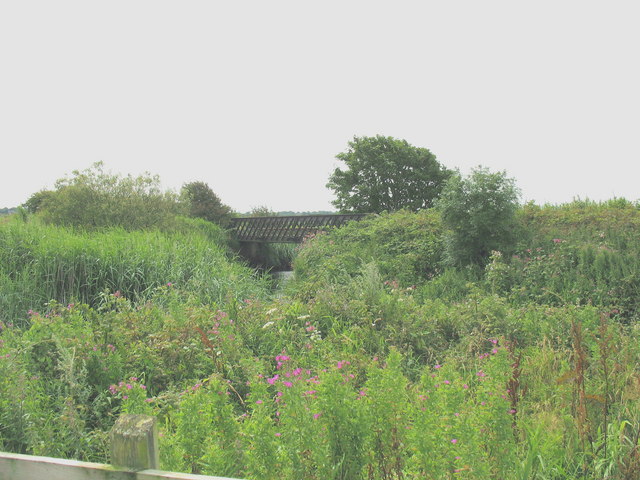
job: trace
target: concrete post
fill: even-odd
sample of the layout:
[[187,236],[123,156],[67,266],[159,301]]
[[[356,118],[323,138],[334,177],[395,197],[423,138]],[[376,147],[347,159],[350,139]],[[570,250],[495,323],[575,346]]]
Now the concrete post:
[[151,469],[159,469],[158,429],[155,417],[144,415],[124,414],[118,418],[111,432],[111,442],[112,446],[111,457],[111,464],[118,468],[136,471]]

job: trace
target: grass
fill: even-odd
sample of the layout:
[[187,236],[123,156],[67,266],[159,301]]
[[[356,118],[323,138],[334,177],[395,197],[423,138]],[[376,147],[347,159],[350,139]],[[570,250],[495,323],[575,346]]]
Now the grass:
[[151,297],[155,289],[164,285],[171,284],[188,292],[202,302],[221,302],[229,298],[241,299],[265,295],[268,283],[259,279],[254,272],[233,259],[225,246],[211,240],[211,233],[195,229],[178,232],[146,231],[127,232],[119,228],[90,233],[42,224],[36,221],[24,222],[15,220],[0,225],[0,318],[6,322],[22,323],[28,310],[41,310],[49,300],[55,300],[64,304],[79,302],[96,306],[104,292],[118,292],[134,301],[141,302]]

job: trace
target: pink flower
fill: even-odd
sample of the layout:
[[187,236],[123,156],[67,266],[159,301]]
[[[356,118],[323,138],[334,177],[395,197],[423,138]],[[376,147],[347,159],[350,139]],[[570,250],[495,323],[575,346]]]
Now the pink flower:
[[439,364],[437,364],[433,367],[436,369],[440,369],[441,367],[441,365]]
[[262,400],[258,400],[254,403],[259,404],[263,404],[263,401]]
[[292,382],[286,381],[282,383],[284,384],[283,385],[287,387],[292,387],[293,383],[292,385]]
[[453,444],[457,444],[458,440],[454,438],[455,439],[451,439],[451,443]]
[[313,415],[314,420],[315,419],[318,419],[321,415],[321,413],[317,413]]
[[280,437],[281,435],[282,434],[278,432],[274,434],[276,437]]

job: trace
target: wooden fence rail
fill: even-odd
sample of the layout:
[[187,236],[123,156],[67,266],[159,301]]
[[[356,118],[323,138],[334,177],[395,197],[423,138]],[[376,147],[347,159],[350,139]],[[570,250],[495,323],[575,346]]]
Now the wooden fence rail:
[[155,418],[143,415],[123,415],[118,420],[112,431],[112,465],[27,455],[0,452],[0,480],[198,480],[235,480],[230,478],[162,471],[158,469],[157,429]]

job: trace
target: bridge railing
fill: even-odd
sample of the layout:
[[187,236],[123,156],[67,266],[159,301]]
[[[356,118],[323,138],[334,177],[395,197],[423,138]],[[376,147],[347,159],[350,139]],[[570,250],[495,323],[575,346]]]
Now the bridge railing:
[[250,242],[301,243],[307,235],[336,226],[340,226],[350,221],[362,219],[366,214],[331,214],[329,215],[308,215],[261,217],[242,217],[232,219],[232,226],[235,230],[238,241]]

